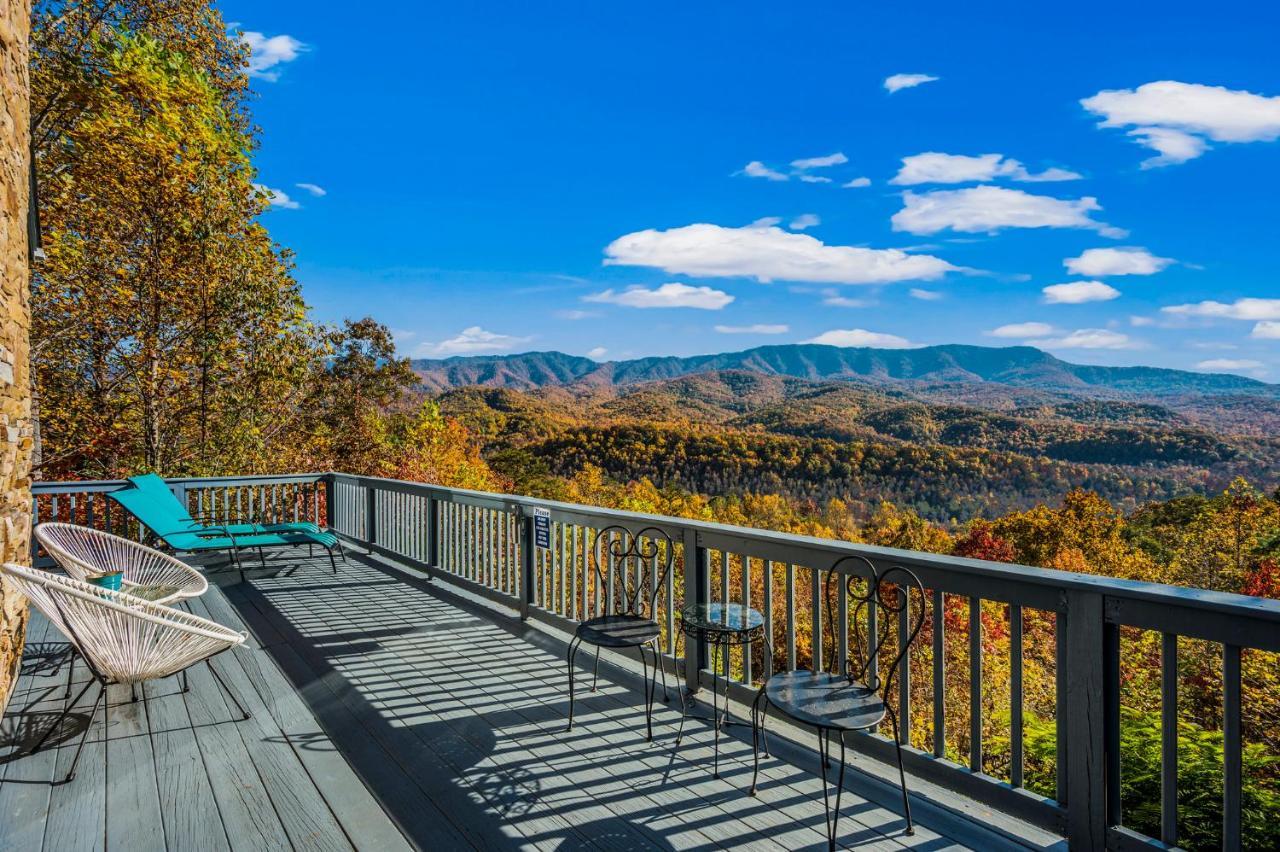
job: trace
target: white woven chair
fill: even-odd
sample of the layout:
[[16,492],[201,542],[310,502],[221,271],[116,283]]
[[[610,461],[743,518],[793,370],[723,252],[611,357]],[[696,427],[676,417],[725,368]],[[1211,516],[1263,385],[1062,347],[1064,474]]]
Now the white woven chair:
[[[62,712],[29,753],[39,750],[95,681],[101,686],[65,781],[73,779],[85,738],[109,685],[140,683],[173,675],[244,642],[246,635],[186,612],[45,571],[5,563],[0,572],[28,597],[29,601],[66,636],[85,661],[93,677]],[[246,720],[250,715],[213,666],[207,665],[216,682]]]
[[66,573],[79,580],[85,580],[89,575],[119,570],[122,574],[122,591],[155,603],[166,604],[201,595],[208,589],[207,580],[200,572],[174,557],[137,542],[91,528],[71,524],[50,522],[37,525],[35,532],[37,540]]

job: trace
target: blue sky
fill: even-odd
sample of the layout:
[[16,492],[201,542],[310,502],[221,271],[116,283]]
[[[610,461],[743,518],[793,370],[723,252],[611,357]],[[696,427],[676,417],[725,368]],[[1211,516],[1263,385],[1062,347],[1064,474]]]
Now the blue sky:
[[278,194],[266,221],[276,239],[296,252],[298,277],[318,321],[370,314],[396,330],[403,353],[420,357],[552,349],[605,359],[736,350],[758,345],[815,340],[847,345],[1033,344],[1071,361],[1216,370],[1280,380],[1280,74],[1274,51],[1280,12],[1267,3],[1164,4],[1157,15],[1116,4],[643,4],[421,4],[384,0],[373,15],[290,2],[221,4],[254,45],[259,180]]

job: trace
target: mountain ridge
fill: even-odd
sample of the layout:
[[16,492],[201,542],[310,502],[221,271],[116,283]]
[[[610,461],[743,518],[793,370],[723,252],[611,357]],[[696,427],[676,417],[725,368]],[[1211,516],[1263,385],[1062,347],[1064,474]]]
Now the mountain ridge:
[[886,349],[825,346],[820,344],[783,344],[757,347],[743,351],[683,357],[663,356],[604,362],[554,351],[485,356],[457,356],[445,359],[416,359],[411,362],[425,389],[434,392],[472,385],[513,388],[521,390],[578,385],[617,387],[708,372],[737,370],[817,381],[837,380],[881,385],[908,384],[995,384],[1087,396],[1164,396],[1194,393],[1209,395],[1236,394],[1280,399],[1280,386],[1232,374],[1194,372],[1147,366],[1113,367],[1074,364],[1030,346],[996,347],[950,344],[910,349]]

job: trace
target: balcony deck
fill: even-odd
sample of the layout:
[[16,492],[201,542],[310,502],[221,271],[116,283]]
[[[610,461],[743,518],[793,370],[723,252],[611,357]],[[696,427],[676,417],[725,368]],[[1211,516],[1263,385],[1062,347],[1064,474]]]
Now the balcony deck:
[[[656,705],[654,743],[645,743],[638,674],[603,660],[600,691],[581,694],[574,732],[565,734],[564,637],[521,622],[514,613],[380,559],[353,554],[334,578],[326,560],[281,556],[243,583],[224,573],[192,611],[251,633],[247,645],[214,661],[254,716],[237,722],[204,667],[192,668],[188,695],[168,680],[146,686],[146,702],[128,703],[128,689],[111,689],[109,726],[95,718],[75,781],[50,785],[70,761],[83,713],[54,747],[30,757],[22,753],[63,705],[66,644],[39,615],[32,619],[23,671],[0,733],[0,849],[255,849],[468,849],[797,849],[825,847],[820,781],[810,739],[770,738],[775,756],[763,760],[759,797],[746,796],[751,770],[750,732],[738,726],[721,741],[721,779],[710,776],[712,734],[707,722],[689,721],[682,749],[672,750],[680,704]],[[846,782],[838,845],[847,849],[1066,848],[1062,839],[918,779],[911,780],[917,834],[905,837],[889,768],[859,755]]]

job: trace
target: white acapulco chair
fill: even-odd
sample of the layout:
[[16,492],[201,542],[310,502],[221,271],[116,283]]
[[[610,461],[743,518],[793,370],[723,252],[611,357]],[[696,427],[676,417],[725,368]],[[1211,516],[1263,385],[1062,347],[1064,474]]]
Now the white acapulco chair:
[[176,558],[135,541],[87,527],[64,523],[49,522],[36,525],[35,535],[40,544],[67,574],[78,580],[86,580],[90,575],[116,571],[122,571],[122,591],[153,603],[170,604],[201,595],[208,590],[208,582],[200,572]]
[[28,596],[30,602],[66,636],[85,661],[93,677],[63,711],[28,753],[37,752],[55,731],[59,730],[67,714],[96,681],[101,687],[64,782],[72,780],[90,726],[104,700],[109,685],[141,683],[170,676],[204,661],[216,682],[244,719],[251,717],[208,659],[245,642],[246,635],[192,614],[124,593],[105,589],[68,577],[8,563],[0,567],[0,573]]

